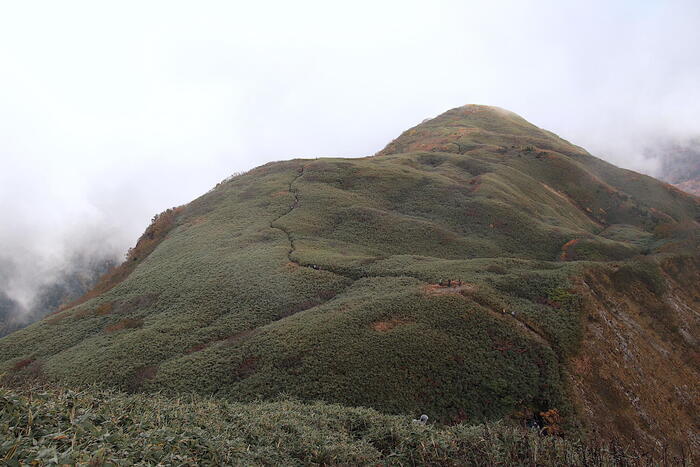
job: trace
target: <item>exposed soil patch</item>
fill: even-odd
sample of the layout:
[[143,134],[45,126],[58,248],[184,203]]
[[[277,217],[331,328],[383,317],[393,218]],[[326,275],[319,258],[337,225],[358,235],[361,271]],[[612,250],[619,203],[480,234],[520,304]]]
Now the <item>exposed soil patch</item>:
[[375,331],[380,332],[388,332],[395,328],[399,326],[413,323],[414,321],[404,318],[395,318],[389,320],[383,321],[379,321],[372,323],[372,327]]
[[9,385],[26,383],[27,381],[38,380],[42,378],[42,362],[34,358],[26,358],[17,362],[11,367],[7,373],[0,375],[0,384],[9,384]]
[[112,302],[108,302],[102,304],[95,308],[79,310],[71,315],[76,319],[93,316],[104,316],[110,314],[113,310],[114,306]]
[[191,226],[201,225],[202,224],[206,222],[206,217],[202,216],[197,216],[188,221],[186,225]]
[[459,294],[463,295],[475,292],[478,288],[475,284],[465,283],[461,281],[450,281],[449,283],[445,282],[442,284],[429,284],[423,287],[423,292],[428,295],[436,295]]
[[224,344],[232,345],[236,344],[258,333],[260,331],[257,329],[252,329],[248,330],[242,331],[223,339]]
[[192,346],[185,351],[186,354],[189,354],[201,351],[208,347],[210,343],[203,343]]
[[575,260],[576,257],[575,252],[575,248],[576,244],[581,240],[577,238],[578,239],[573,239],[569,241],[562,246],[561,254],[559,259],[562,261],[570,261]]
[[108,326],[104,329],[105,333],[113,333],[121,330],[128,329],[135,329],[140,328],[144,325],[144,320],[140,318],[125,318],[112,325]]
[[481,176],[477,176],[469,181],[469,193],[475,193],[480,189],[481,185]]
[[31,364],[36,360],[32,358],[28,358],[30,359],[25,359],[21,360],[15,364],[12,368],[13,371],[18,371],[24,368],[25,368]]
[[238,380],[244,379],[254,374],[257,368],[259,357],[251,356],[243,360],[235,371],[235,375]]
[[158,371],[158,366],[154,365],[148,365],[136,369],[132,376],[126,383],[126,387],[127,391],[132,392],[136,392],[142,389],[145,382],[155,379]]

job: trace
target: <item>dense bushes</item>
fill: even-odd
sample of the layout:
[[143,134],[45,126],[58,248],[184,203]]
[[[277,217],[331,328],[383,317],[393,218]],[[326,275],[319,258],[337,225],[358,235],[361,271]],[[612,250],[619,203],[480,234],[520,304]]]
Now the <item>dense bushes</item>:
[[659,295],[663,294],[666,289],[666,285],[662,275],[660,266],[651,260],[639,259],[635,261],[623,264],[613,273],[612,277],[615,285],[623,290],[628,290],[636,283],[641,283],[653,293]]
[[[539,435],[537,431],[497,424],[445,427],[414,425],[409,416],[399,417],[384,415],[372,410],[319,403],[307,404],[284,399],[271,402],[243,404],[191,396],[170,399],[162,396],[127,395],[94,389],[80,392],[53,389],[11,390],[0,388],[0,457],[7,465],[38,464],[125,465],[129,464],[190,465],[214,464],[221,465],[528,465],[548,466],[569,465],[609,466],[622,465],[652,465],[655,459],[681,465],[692,462],[690,458],[663,456],[649,452],[643,456],[615,445],[588,446],[578,441]],[[557,418],[555,413],[542,414],[549,419]]]

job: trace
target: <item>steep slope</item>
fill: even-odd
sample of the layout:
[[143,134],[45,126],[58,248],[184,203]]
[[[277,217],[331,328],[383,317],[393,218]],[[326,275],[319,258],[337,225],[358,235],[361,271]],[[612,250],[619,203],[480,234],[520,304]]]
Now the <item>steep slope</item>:
[[[375,157],[356,159],[315,159],[270,163],[222,183],[201,198],[154,220],[125,263],[74,306],[0,341],[0,369],[9,381],[32,377],[73,385],[96,383],[133,391],[191,391],[245,401],[285,392],[307,400],[319,399],[400,414],[427,413],[441,422],[475,422],[505,418],[539,419],[539,412],[558,410],[568,428],[591,428],[610,413],[623,412],[636,424],[630,431],[612,425],[606,434],[653,443],[669,422],[679,425],[662,433],[679,442],[697,428],[699,302],[698,269],[700,201],[651,178],[617,168],[504,110],[477,105],[451,110],[402,134]],[[675,374],[642,400],[635,395],[640,378],[663,379]],[[670,354],[677,369],[657,373],[655,365]],[[647,398],[654,398],[655,407],[668,415],[651,422]],[[620,371],[633,361],[640,374],[627,375]],[[604,361],[597,355],[598,344],[607,346]],[[593,372],[584,365],[599,364]]]

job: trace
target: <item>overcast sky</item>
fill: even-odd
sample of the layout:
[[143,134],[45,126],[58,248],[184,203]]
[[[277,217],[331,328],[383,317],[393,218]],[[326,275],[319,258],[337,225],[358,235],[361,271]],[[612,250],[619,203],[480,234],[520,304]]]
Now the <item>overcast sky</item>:
[[229,175],[276,159],[323,156],[362,156],[374,153],[407,128],[448,109],[470,103],[502,106],[618,165],[652,173],[656,163],[643,157],[644,148],[659,138],[682,138],[700,134],[700,3],[696,1],[420,1],[290,1],[268,2],[198,1],[2,2],[0,21],[0,256],[31,265],[31,274],[39,274],[76,249],[107,248],[121,254],[136,240],[154,213],[189,201]]

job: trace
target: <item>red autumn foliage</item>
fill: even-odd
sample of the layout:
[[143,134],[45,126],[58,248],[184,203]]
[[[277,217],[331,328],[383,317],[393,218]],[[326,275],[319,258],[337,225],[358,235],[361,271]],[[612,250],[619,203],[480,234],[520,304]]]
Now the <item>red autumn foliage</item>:
[[13,368],[14,371],[18,371],[24,368],[25,368],[31,364],[36,360],[32,358],[27,358],[29,359],[25,359],[21,360],[14,365]]
[[569,261],[574,260],[576,256],[575,253],[575,248],[576,244],[581,240],[579,239],[572,239],[563,245],[562,250],[560,257],[560,261]]
[[557,409],[551,409],[545,412],[540,412],[540,416],[542,417],[543,424],[542,433],[549,435],[558,435],[562,433],[563,417],[559,413]]

